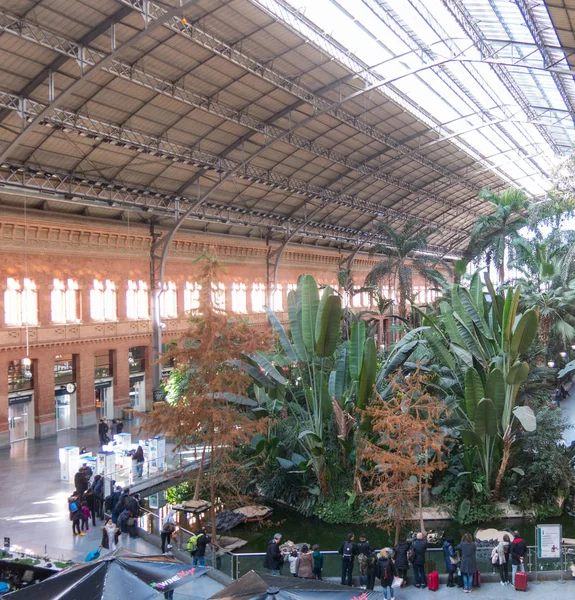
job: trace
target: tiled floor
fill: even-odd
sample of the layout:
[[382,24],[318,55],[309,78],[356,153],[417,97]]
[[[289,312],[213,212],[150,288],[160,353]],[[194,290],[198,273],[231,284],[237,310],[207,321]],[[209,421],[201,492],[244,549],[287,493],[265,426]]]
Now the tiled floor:
[[[9,449],[0,449],[0,538],[9,537],[12,545],[28,548],[34,552],[44,554],[46,546],[49,557],[82,560],[89,551],[99,546],[101,537],[101,522],[84,537],[73,537],[68,515],[67,500],[75,485],[60,480],[58,457],[58,448],[70,445],[84,446],[93,451],[98,451],[98,438],[96,428],[79,430],[68,430],[48,439],[17,442]],[[157,553],[157,549],[138,538],[131,540],[124,534],[121,544],[131,550],[143,553]],[[127,423],[126,431],[130,431]]]

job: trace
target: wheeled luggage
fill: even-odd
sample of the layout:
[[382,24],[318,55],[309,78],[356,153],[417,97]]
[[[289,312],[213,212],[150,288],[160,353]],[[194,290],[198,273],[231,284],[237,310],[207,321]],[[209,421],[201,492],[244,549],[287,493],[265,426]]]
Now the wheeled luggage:
[[516,572],[515,577],[515,589],[519,591],[527,591],[527,573],[523,572]]
[[472,584],[474,588],[480,588],[481,586],[481,574],[479,570],[477,570],[473,575],[473,577]]
[[433,591],[437,591],[439,588],[439,575],[437,571],[433,571],[428,575],[427,584],[428,590]]

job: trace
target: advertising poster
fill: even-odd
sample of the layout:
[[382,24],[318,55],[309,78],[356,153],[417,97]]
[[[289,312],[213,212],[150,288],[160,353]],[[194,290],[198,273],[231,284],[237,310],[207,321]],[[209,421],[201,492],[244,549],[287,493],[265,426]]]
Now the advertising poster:
[[561,525],[537,525],[536,534],[537,532],[537,557],[541,559],[561,558],[562,529]]

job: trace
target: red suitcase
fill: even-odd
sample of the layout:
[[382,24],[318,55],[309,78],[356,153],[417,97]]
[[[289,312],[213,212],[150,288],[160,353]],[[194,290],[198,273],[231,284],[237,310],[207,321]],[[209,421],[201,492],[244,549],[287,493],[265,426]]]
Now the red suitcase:
[[428,576],[427,580],[427,584],[428,590],[433,591],[437,591],[439,588],[439,575],[437,571],[432,571]]
[[523,572],[516,572],[515,577],[515,589],[519,591],[527,591],[527,573]]
[[481,586],[481,575],[479,570],[478,570],[473,574],[472,585],[475,588],[480,588]]

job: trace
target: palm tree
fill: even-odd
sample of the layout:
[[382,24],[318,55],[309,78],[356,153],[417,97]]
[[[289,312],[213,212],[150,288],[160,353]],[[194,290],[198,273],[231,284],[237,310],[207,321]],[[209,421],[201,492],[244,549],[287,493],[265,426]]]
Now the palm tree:
[[417,219],[409,219],[398,232],[388,224],[379,222],[373,223],[376,230],[390,241],[384,244],[376,244],[372,249],[371,254],[382,254],[387,257],[376,264],[366,278],[366,285],[381,287],[386,278],[390,278],[393,282],[395,291],[399,292],[398,315],[404,319],[407,315],[407,304],[412,293],[414,273],[420,275],[423,279],[432,283],[438,288],[443,288],[446,284],[446,278],[435,266],[440,263],[449,273],[452,269],[444,260],[438,257],[427,257],[421,254],[428,245],[428,237],[433,234],[436,230],[430,227],[422,227]]
[[473,227],[468,252],[472,257],[484,256],[488,265],[492,263],[497,268],[500,284],[505,280],[505,264],[511,242],[519,238],[519,230],[529,224],[526,212],[529,204],[524,192],[510,187],[499,195],[488,189],[484,189],[479,192],[480,198],[491,202],[495,209],[493,213],[480,216]]

